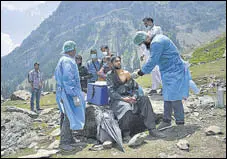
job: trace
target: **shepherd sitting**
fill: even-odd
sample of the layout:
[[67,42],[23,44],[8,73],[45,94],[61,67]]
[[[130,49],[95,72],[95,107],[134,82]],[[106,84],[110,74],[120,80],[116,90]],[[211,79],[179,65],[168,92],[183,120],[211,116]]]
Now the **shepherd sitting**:
[[117,117],[119,124],[121,130],[123,135],[123,139],[127,141],[130,139],[130,128],[133,123],[132,119],[133,118],[131,117],[136,115],[143,118],[143,122],[146,127],[149,131],[149,134],[154,137],[158,137],[161,138],[165,137],[162,133],[157,130],[156,131],[155,118],[155,114],[154,114],[152,106],[148,97],[143,95],[141,95],[140,91],[139,86],[131,77],[130,73],[129,72],[122,69],[121,68],[121,59],[119,56],[115,57],[115,56],[111,58],[112,68],[112,70],[107,73],[107,79],[106,77],[107,83],[108,91],[110,98],[110,106],[115,116]]

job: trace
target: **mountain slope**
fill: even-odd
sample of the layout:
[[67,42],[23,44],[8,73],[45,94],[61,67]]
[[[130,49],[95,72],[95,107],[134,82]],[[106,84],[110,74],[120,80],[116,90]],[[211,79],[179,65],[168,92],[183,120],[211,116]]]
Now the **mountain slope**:
[[[2,58],[1,69],[1,90],[7,89],[7,93],[3,96],[9,96],[26,77],[27,72],[33,68],[33,64],[36,60],[40,62],[40,67],[44,74],[45,79],[52,77],[57,62],[60,56],[60,51],[65,40],[74,40],[78,47],[77,52],[83,56],[85,62],[89,57],[89,52],[91,48],[95,48],[99,49],[101,45],[105,44],[109,45],[110,49],[117,54],[122,56],[124,62],[123,67],[128,70],[131,71],[139,67],[139,62],[137,49],[133,43],[133,37],[136,31],[145,29],[141,20],[146,16],[151,16],[155,19],[155,23],[161,26],[165,34],[169,36],[175,43],[181,51],[184,51],[192,46],[196,46],[205,40],[198,41],[192,41],[201,35],[209,35],[209,37],[215,38],[217,34],[226,29],[226,2],[136,2],[104,2],[100,1],[96,2],[88,1],[90,2],[61,2],[57,10],[24,40],[20,47],[15,49],[9,55]],[[187,40],[188,38],[187,34],[197,34],[190,38],[190,44]],[[210,35],[209,33],[217,30],[220,32]],[[128,57],[135,57],[134,59],[128,60]]]

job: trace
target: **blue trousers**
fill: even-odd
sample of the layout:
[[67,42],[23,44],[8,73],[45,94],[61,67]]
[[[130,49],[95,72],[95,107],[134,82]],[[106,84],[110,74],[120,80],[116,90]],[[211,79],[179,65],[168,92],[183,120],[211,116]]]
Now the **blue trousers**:
[[30,104],[31,108],[31,111],[34,111],[34,98],[36,98],[36,108],[37,110],[40,109],[39,103],[40,101],[41,89],[34,88],[31,92],[32,95],[31,96]]
[[176,120],[176,124],[178,125],[180,124],[184,124],[184,110],[182,100],[177,100],[179,101],[164,101],[164,112],[163,121],[169,123],[171,123],[171,119],[172,111],[174,111],[174,116]]

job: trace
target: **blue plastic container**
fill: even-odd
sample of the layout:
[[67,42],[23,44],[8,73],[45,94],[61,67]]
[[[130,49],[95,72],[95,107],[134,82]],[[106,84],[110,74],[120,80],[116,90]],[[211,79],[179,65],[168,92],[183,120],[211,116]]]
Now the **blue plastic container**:
[[107,86],[108,85],[104,84],[88,83],[87,98],[87,102],[91,103],[92,104],[98,105],[99,106],[106,105],[110,104],[108,102],[109,97],[108,94]]

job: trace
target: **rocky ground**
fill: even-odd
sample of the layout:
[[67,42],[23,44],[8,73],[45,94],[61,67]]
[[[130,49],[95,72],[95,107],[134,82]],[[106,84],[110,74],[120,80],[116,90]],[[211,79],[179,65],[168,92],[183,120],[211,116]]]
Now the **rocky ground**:
[[[87,116],[85,130],[80,132],[74,132],[75,137],[80,139],[84,144],[80,146],[73,152],[63,152],[58,149],[60,129],[59,128],[59,111],[56,106],[53,108],[46,108],[37,114],[27,110],[13,106],[4,106],[1,110],[1,157],[25,157],[29,158],[54,157],[158,157],[162,158],[173,157],[226,157],[226,108],[216,108],[214,98],[208,95],[191,95],[187,101],[184,101],[184,105],[186,124],[182,128],[175,125],[173,116],[173,127],[163,131],[168,137],[164,139],[157,139],[147,136],[148,132],[135,136],[136,140],[130,141],[130,143],[124,143],[125,153],[121,152],[115,144],[98,145],[96,149],[91,149],[98,143],[95,138],[96,132],[96,114],[101,111],[100,107],[89,105],[87,106],[86,115]],[[150,96],[150,98],[154,111],[157,115],[157,125],[160,121],[163,110],[163,103],[162,96],[157,94]],[[209,90],[211,88],[203,86]],[[148,92],[148,88],[143,91]],[[137,146],[129,146],[133,144]]]

